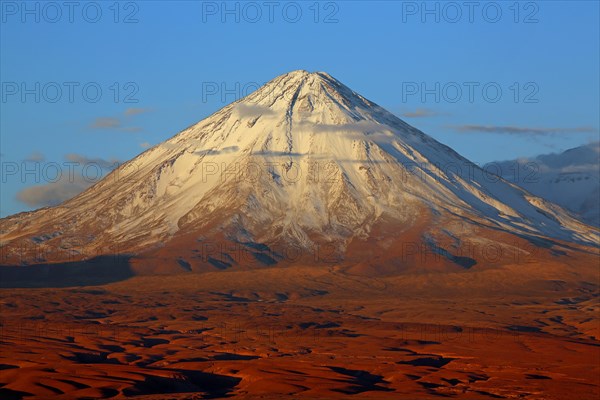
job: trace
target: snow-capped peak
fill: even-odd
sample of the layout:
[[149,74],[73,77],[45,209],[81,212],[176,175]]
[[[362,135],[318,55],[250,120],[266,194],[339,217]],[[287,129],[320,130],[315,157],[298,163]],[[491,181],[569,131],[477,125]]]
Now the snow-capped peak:
[[231,104],[123,165],[90,189],[59,206],[4,219],[0,238],[7,247],[9,260],[17,256],[9,249],[44,234],[56,234],[46,243],[63,245],[84,257],[111,252],[109,247],[115,243],[132,254],[172,243],[182,236],[222,237],[233,242],[265,244],[282,243],[307,249],[321,241],[333,242],[342,254],[353,240],[367,240],[384,226],[393,228],[395,236],[418,228],[427,239],[442,234],[464,237],[481,229],[526,237],[543,237],[592,244],[598,240],[598,232],[578,222],[560,208],[544,201],[501,179],[495,179],[456,153],[345,86],[327,73],[298,70],[277,77],[246,97]]

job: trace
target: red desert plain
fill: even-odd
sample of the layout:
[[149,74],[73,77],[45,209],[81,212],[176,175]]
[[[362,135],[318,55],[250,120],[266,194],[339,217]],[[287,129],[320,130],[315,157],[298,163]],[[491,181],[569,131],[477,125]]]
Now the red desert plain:
[[345,397],[426,399],[444,397],[474,399],[596,399],[600,393],[600,343],[597,256],[578,254],[535,262],[451,272],[418,273],[374,278],[350,273],[342,265],[265,267],[257,269],[130,277],[118,282],[95,284],[87,276],[71,277],[70,287],[2,288],[0,352],[0,393],[2,399],[92,399],[101,398],[194,399],[226,397],[276,399],[288,397],[326,399]]

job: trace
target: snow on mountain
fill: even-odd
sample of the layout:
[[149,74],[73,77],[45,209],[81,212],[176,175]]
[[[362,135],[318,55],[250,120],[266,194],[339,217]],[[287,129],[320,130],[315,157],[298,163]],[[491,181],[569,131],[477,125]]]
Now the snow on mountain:
[[[600,142],[596,142],[567,150],[559,154],[552,154],[540,155],[534,158],[526,158],[496,163],[499,171],[505,179],[519,185],[535,195],[553,202],[575,213],[584,221],[597,227],[600,226]],[[521,174],[514,174],[519,170]]]
[[470,239],[477,241],[507,241],[506,237],[541,238],[592,245],[598,242],[598,232],[579,222],[563,209],[485,171],[323,72],[294,71],[277,77],[252,94],[227,106],[121,166],[101,181],[76,197],[58,206],[15,215],[0,221],[3,263],[29,263],[47,260],[77,259],[118,252],[141,254],[163,248],[177,247],[177,252],[189,254],[195,242],[217,238],[257,248],[267,248],[277,245],[308,249],[320,243],[331,243],[341,255],[353,251],[377,237],[377,246],[389,246],[388,239],[397,244],[409,237],[428,244]]

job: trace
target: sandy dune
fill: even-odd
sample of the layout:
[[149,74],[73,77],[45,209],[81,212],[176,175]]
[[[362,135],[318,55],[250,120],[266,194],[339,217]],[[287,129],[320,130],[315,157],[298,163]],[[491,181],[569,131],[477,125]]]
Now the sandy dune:
[[519,265],[459,273],[415,274],[377,278],[352,275],[337,267],[275,267],[249,271],[180,274],[165,276],[139,276],[101,286],[54,288],[10,288],[1,290],[0,393],[2,399],[84,399],[101,398],[194,399],[228,397],[278,399],[290,394],[302,398],[426,398],[453,397],[469,399],[519,398],[530,399],[596,399],[600,393],[600,357],[597,268],[592,257],[574,266],[549,260],[541,265]]

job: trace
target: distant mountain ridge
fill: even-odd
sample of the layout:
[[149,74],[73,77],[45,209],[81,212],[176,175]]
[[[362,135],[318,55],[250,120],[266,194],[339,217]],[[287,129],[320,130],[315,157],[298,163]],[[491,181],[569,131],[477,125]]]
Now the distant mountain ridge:
[[[499,162],[499,169],[506,180],[517,184],[534,194],[553,202],[575,213],[585,222],[600,228],[600,142],[594,142],[585,145],[570,149],[558,154],[546,154],[530,158]],[[529,170],[527,176],[515,176],[513,172],[517,166],[521,170]]]

